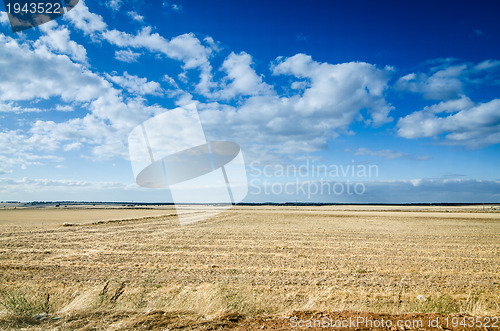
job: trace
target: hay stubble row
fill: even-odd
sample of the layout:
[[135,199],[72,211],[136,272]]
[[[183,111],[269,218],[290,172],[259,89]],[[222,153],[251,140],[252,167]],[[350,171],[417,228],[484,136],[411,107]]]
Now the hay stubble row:
[[93,224],[83,222],[76,226],[62,226],[64,219],[44,225],[5,224],[0,227],[0,276],[4,287],[27,286],[55,294],[58,299],[58,311],[71,312],[93,309],[91,296],[108,281],[114,284],[127,283],[126,289],[113,308],[134,311],[158,309],[165,311],[190,311],[209,316],[231,311],[247,314],[282,314],[296,310],[338,311],[342,310],[403,313],[434,310],[416,299],[420,295],[428,299],[447,298],[450,312],[483,315],[498,315],[500,302],[500,214],[455,210],[448,212],[441,210],[342,210],[326,207],[237,207],[202,222],[180,228],[170,210],[164,210],[163,215],[126,220]]

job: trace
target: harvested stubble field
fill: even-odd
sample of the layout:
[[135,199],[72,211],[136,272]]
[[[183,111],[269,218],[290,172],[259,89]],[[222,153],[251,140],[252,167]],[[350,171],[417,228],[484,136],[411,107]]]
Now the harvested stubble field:
[[[482,318],[500,316],[500,213],[475,207],[426,207],[343,206],[299,207],[240,206],[190,226],[179,227],[173,207],[132,209],[72,208],[61,210],[52,208],[0,210],[0,329],[67,330],[198,329],[291,329],[293,316],[305,321],[328,317],[336,321],[361,317],[374,320],[425,320],[440,318],[438,329],[477,329],[443,324],[446,317],[471,316]],[[370,329],[362,325],[352,329]]]

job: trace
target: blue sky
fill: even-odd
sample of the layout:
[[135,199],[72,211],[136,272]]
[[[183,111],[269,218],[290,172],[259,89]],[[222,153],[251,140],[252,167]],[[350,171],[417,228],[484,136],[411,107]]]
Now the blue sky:
[[[196,1],[86,0],[61,18],[18,34],[12,34],[5,11],[0,16],[0,200],[172,201],[168,190],[139,188],[134,182],[126,141],[131,130],[144,121],[174,108],[195,103],[208,140],[229,140],[240,144],[248,169],[249,191],[245,202],[277,201],[388,203],[425,202],[500,202],[500,28],[497,15],[499,6],[495,1],[470,2],[336,1]],[[332,169],[377,167],[370,176],[353,175],[313,174],[314,166]],[[306,176],[280,169],[296,169],[307,166]],[[348,185],[358,184],[358,193],[347,194]],[[322,185],[338,191],[315,192]],[[267,168],[268,177],[259,171]]]

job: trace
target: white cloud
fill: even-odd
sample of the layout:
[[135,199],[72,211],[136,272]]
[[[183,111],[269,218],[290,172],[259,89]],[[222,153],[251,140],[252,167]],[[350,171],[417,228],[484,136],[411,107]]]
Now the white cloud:
[[111,1],[107,1],[106,4],[108,7],[115,11],[117,11],[121,8],[122,4],[122,0],[109,0]]
[[464,109],[469,109],[475,105],[469,98],[465,96],[461,96],[460,99],[449,100],[440,102],[440,103],[425,107],[423,111],[434,113],[443,113],[441,112],[451,113],[463,110]]
[[200,81],[197,85],[197,90],[202,94],[207,94],[215,85],[212,81],[212,68],[209,61],[213,51],[218,50],[211,48],[217,46],[209,39],[204,38],[208,46],[202,44],[202,42],[191,33],[184,34],[167,40],[157,33],[153,33],[151,27],[145,27],[135,35],[116,30],[107,31],[103,33],[103,38],[112,44],[119,47],[140,48],[145,48],[151,52],[155,52],[163,54],[169,58],[182,61],[184,70],[200,68]]
[[224,84],[216,96],[222,99],[231,99],[238,96],[247,96],[271,93],[272,90],[270,86],[264,83],[262,77],[256,74],[255,70],[252,67],[252,57],[248,54],[242,51],[239,55],[232,52],[224,61],[221,68],[227,75],[226,80],[230,81]]
[[426,99],[447,100],[456,98],[463,93],[463,84],[459,77],[467,67],[464,65],[445,68],[436,72],[431,75],[421,73],[417,74],[413,73],[402,77],[398,80],[395,86],[397,90],[407,90],[412,92],[421,93]]
[[411,139],[429,137],[433,137],[446,144],[465,146],[469,148],[479,148],[500,142],[500,99],[495,99],[488,102],[474,103],[470,98],[463,94],[464,88],[473,85],[496,84],[500,82],[499,78],[500,60],[487,60],[478,64],[466,63],[457,64],[456,59],[439,59],[431,62],[438,65],[430,69],[432,74],[414,73],[405,76],[399,79],[396,85],[396,89],[403,89],[424,94],[425,98],[445,101],[424,108],[400,119],[397,124],[399,136]]
[[490,84],[495,81],[499,83],[498,74],[498,69],[500,69],[500,61],[496,60],[487,60],[475,65],[471,63],[459,63],[454,59],[440,59],[428,62],[435,66],[430,68],[428,73],[410,73],[400,78],[395,85],[396,90],[413,92],[422,94],[426,99],[441,100],[449,100],[461,97],[469,84]]
[[351,153],[354,155],[365,155],[370,156],[381,157],[385,159],[397,159],[399,158],[415,160],[428,160],[432,158],[430,156],[405,153],[388,149],[380,150],[371,150],[367,148],[359,148]]
[[128,74],[127,72],[124,72],[123,76],[113,76],[106,73],[106,77],[114,83],[119,85],[131,93],[138,95],[163,95],[164,91],[159,83],[152,81],[148,82],[147,78],[141,78],[137,76]]
[[[212,68],[210,64],[206,63],[201,66],[200,75],[199,74],[200,79],[198,84],[196,85],[196,89],[199,94],[206,96],[212,96],[212,90],[217,87],[217,83],[213,82]],[[185,70],[184,72],[178,75],[179,79],[183,82],[188,84],[188,74]]]
[[[115,57],[123,61],[135,61],[140,55],[131,49],[143,48],[183,62],[184,73],[179,75],[181,81],[189,85],[188,69],[200,69],[200,79],[195,89],[210,99],[228,101],[240,99],[237,107],[217,103],[199,104],[208,132],[217,138],[232,137],[248,147],[249,153],[262,154],[262,150],[281,154],[317,151],[326,148],[326,141],[342,133],[347,133],[349,125],[362,116],[367,123],[379,125],[390,121],[388,114],[392,107],[385,100],[383,95],[390,75],[390,69],[381,70],[367,63],[349,63],[334,65],[316,62],[302,53],[287,59],[280,59],[272,68],[274,75],[291,75],[295,94],[281,96],[254,70],[252,57],[245,52],[229,54],[219,69],[226,74],[220,84],[213,81],[210,57],[221,48],[210,36],[201,41],[192,34],[186,34],[167,40],[147,27],[134,34],[113,30],[108,32],[101,16],[90,13],[85,5],[81,11],[69,19],[93,39],[98,31],[113,45],[127,48],[116,52]],[[71,62],[67,56],[54,54],[54,52],[64,53],[77,58],[77,52],[69,47],[70,41],[66,27],[47,26],[45,30],[56,34],[36,48],[4,38],[5,44],[0,46],[12,63],[13,69],[20,60],[25,68],[21,74],[6,72],[0,74],[0,99],[9,101],[59,98],[69,105],[57,105],[66,109],[77,106],[89,112],[81,118],[74,118],[57,123],[53,121],[36,121],[28,132],[11,132],[12,138],[27,150],[38,148],[49,151],[60,150],[70,151],[88,146],[97,157],[127,157],[126,138],[131,129],[149,117],[164,111],[160,106],[149,106],[142,96],[168,94],[178,106],[193,102],[193,95],[181,89],[170,75],[164,78],[174,89],[165,92],[157,82],[125,73],[121,76],[104,74],[111,81],[131,93],[142,97],[127,98],[117,89],[89,69]]]
[[138,58],[141,56],[141,53],[137,53],[132,51],[133,50],[117,50],[119,51],[115,51],[115,59],[116,59],[120,61],[130,63],[137,62]]
[[58,163],[64,161],[63,157],[44,153],[47,151],[44,147],[32,142],[27,134],[24,134],[19,131],[11,131],[13,130],[0,132],[0,173],[11,173],[17,169],[25,169],[31,166],[41,166],[50,163]]
[[64,151],[69,151],[78,150],[82,148],[83,146],[84,145],[80,142],[76,142],[68,144],[63,147]]
[[179,88],[177,83],[176,82],[173,78],[166,74],[165,74],[162,79],[165,83],[166,82],[173,87],[178,89]]
[[294,107],[297,112],[318,116],[327,115],[328,120],[337,122],[337,127],[346,126],[352,122],[361,109],[366,108],[370,114],[372,122],[377,125],[389,122],[393,119],[387,116],[392,108],[385,100],[384,95],[391,69],[380,70],[373,65],[361,62],[344,63],[335,65],[313,61],[311,57],[303,54],[298,54],[290,58],[278,62],[273,68],[274,74],[292,75],[300,79],[306,79],[310,81],[310,85],[298,99]]
[[219,43],[215,41],[214,40],[212,37],[208,36],[203,39],[203,40],[205,43],[209,45],[209,46],[213,51],[214,52],[219,52],[221,49],[221,47]]
[[38,98],[47,99],[53,97],[59,97],[66,101],[89,101],[101,95],[103,90],[109,88],[110,84],[81,66],[74,63],[65,55],[55,55],[45,48],[38,48],[33,50],[27,45],[21,44],[10,38],[0,34],[0,51],[3,61],[0,73],[0,100],[12,101],[31,100]]
[[103,33],[103,37],[110,43],[120,47],[145,48],[153,52],[163,53],[168,57],[174,59],[179,60],[184,62],[184,68],[189,69],[200,67],[204,65],[208,65],[208,59],[212,53],[212,49],[203,45],[192,33],[184,34],[176,37],[168,41],[157,33],[152,33],[151,27],[145,27],[135,35],[130,34],[116,30],[107,31]]
[[493,60],[489,59],[491,60],[486,60],[476,65],[475,68],[476,70],[480,70],[480,71],[484,70],[488,70],[494,68],[496,68],[500,66],[500,61],[498,60]]
[[143,22],[144,20],[144,16],[139,15],[137,12],[133,11],[129,11],[128,13],[127,11],[127,15],[133,19],[134,20],[138,22]]
[[12,173],[14,169],[22,169],[24,170],[32,166],[39,166],[47,164],[47,162],[52,163],[60,163],[65,159],[61,157],[53,155],[41,155],[23,151],[19,150],[7,156],[0,154],[0,174]]
[[[97,41],[97,32],[99,32],[99,37],[118,47],[127,47],[127,50],[115,50],[115,58],[121,61],[129,63],[136,62],[141,54],[133,51],[129,48],[139,49],[144,48],[151,52],[163,54],[169,58],[182,61],[184,70],[195,69],[200,69],[200,81],[197,85],[197,89],[203,94],[206,94],[217,85],[212,82],[212,68],[209,61],[212,53],[220,50],[218,44],[210,37],[205,37],[202,42],[192,33],[183,34],[168,40],[157,33],[153,33],[150,26],[145,27],[135,34],[131,34],[121,31],[115,30],[106,30],[107,25],[100,16],[89,12],[88,7],[84,3],[74,8],[80,8],[79,11],[72,10],[68,18],[75,26],[86,34],[91,36],[94,41]],[[128,15],[136,20],[142,21],[144,18],[133,11],[129,11]],[[119,1],[116,5],[122,4]]]
[[[114,123],[113,118],[113,114],[105,114],[103,109],[95,109],[96,112],[100,111],[99,116],[88,114],[83,118],[78,118],[56,123],[52,121],[36,121],[26,135],[20,136],[16,139],[32,150],[51,151],[58,151],[62,150],[67,151],[76,149],[81,147],[80,144],[91,147],[93,154],[99,158],[126,157],[126,150],[124,145],[126,135],[131,128],[125,126],[123,122]],[[106,104],[100,98],[92,103],[92,105],[97,103],[96,108],[100,104]],[[127,109],[125,105],[119,104],[113,106]]]
[[309,87],[310,87],[310,84],[306,81],[295,81],[294,83],[293,81],[290,87],[295,90],[304,90]]
[[70,105],[56,105],[55,110],[65,112],[69,112],[74,111],[74,107]]
[[65,27],[61,27],[57,28],[57,24],[53,21],[40,26],[40,30],[44,33],[34,44],[35,48],[43,50],[45,47],[54,52],[61,54],[65,54],[75,61],[83,63],[87,63],[87,53],[85,48],[70,39],[70,31]]
[[30,107],[22,107],[12,102],[5,103],[0,101],[0,112],[10,112],[14,113],[33,112],[40,112],[44,111],[43,109]]
[[93,150],[93,154],[101,158],[110,158],[117,157],[128,158],[127,141],[128,135],[133,128],[147,119],[166,110],[159,106],[148,106],[145,100],[141,98],[128,99],[124,100],[120,95],[109,93],[94,101],[88,106],[93,115],[87,115],[84,119],[84,125],[80,133],[83,138],[92,141],[94,146]]
[[[85,0],[80,0],[78,5],[73,8],[73,9],[63,16],[64,20],[69,20],[75,27],[82,31],[87,35],[92,35],[97,32],[101,32],[105,30],[107,26],[104,22],[102,16],[95,14],[90,12],[84,1]],[[118,2],[120,1],[113,0],[109,3]]]
[[10,23],[9,22],[8,16],[7,12],[0,11],[0,25],[9,26]]
[[382,157],[386,159],[393,159],[402,158],[404,155],[404,153],[386,149],[387,150],[376,150],[376,151],[365,148],[358,148],[357,150],[352,153],[355,155],[364,155]]
[[29,149],[29,146],[23,143],[25,142],[22,140],[27,138],[19,132],[11,130],[6,130],[4,131],[0,131],[0,154],[10,154],[22,151]]
[[169,2],[165,1],[162,2],[163,7],[168,9],[169,8],[175,11],[180,11],[182,9],[182,5],[176,4],[174,3],[170,4]]
[[[390,74],[390,70],[381,70],[367,63],[347,63],[335,65],[313,61],[311,57],[301,54],[286,59],[282,59],[272,68],[274,75],[290,75],[300,81],[308,80],[303,90],[295,90],[296,94],[281,96],[265,85],[249,66],[250,59],[245,54],[233,55],[236,60],[227,67],[233,70],[234,79],[225,87],[232,88],[232,82],[238,81],[240,72],[243,83],[238,88],[238,93],[251,93],[252,89],[259,85],[262,93],[257,95],[250,95],[239,103],[237,107],[223,104],[218,102],[199,104],[201,118],[210,137],[227,137],[244,145],[246,153],[261,157],[263,153],[292,154],[321,150],[327,148],[327,140],[335,137],[342,133],[349,133],[349,126],[361,116],[366,116],[365,123],[379,125],[393,120],[387,115],[392,108],[385,100],[384,94]],[[215,96],[219,93],[228,93],[215,91]],[[368,114],[362,114],[365,109]]]
[[399,120],[397,125],[398,129],[398,135],[410,139],[429,137],[438,137],[444,134],[444,142],[447,144],[465,146],[471,148],[478,148],[493,144],[500,143],[500,99],[495,99],[489,102],[476,104],[472,103],[468,98],[463,97],[455,103],[443,103],[417,111]]
[[[4,111],[29,111],[19,106],[16,101],[35,101],[52,98],[61,99],[55,110],[71,110],[76,106],[89,112],[81,118],[74,118],[57,123],[53,121],[35,121],[28,131],[0,131],[0,154],[12,154],[21,151],[54,151],[63,149],[69,145],[73,148],[79,143],[90,148],[95,156],[102,158],[117,157],[127,157],[126,139],[131,129],[149,117],[164,110],[158,106],[148,106],[145,100],[140,98],[124,98],[119,90],[113,88],[111,83],[78,64],[73,63],[66,55],[54,55],[49,49],[31,48],[29,44],[20,44],[14,40],[0,34],[0,52],[3,61],[0,73],[0,105]],[[160,93],[160,88],[158,83],[145,80],[135,76],[113,77],[137,93]]]

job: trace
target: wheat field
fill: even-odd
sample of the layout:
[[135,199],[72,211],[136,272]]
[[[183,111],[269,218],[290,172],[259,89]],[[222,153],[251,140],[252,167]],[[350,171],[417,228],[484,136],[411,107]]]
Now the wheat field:
[[387,314],[392,317],[407,314],[437,314],[455,316],[500,316],[500,212],[477,207],[353,206],[238,206],[206,220],[181,227],[178,223],[174,207],[163,207],[130,209],[97,207],[22,209],[0,209],[0,329],[28,328],[33,330],[212,329],[288,328],[287,318],[294,314],[328,312]]

